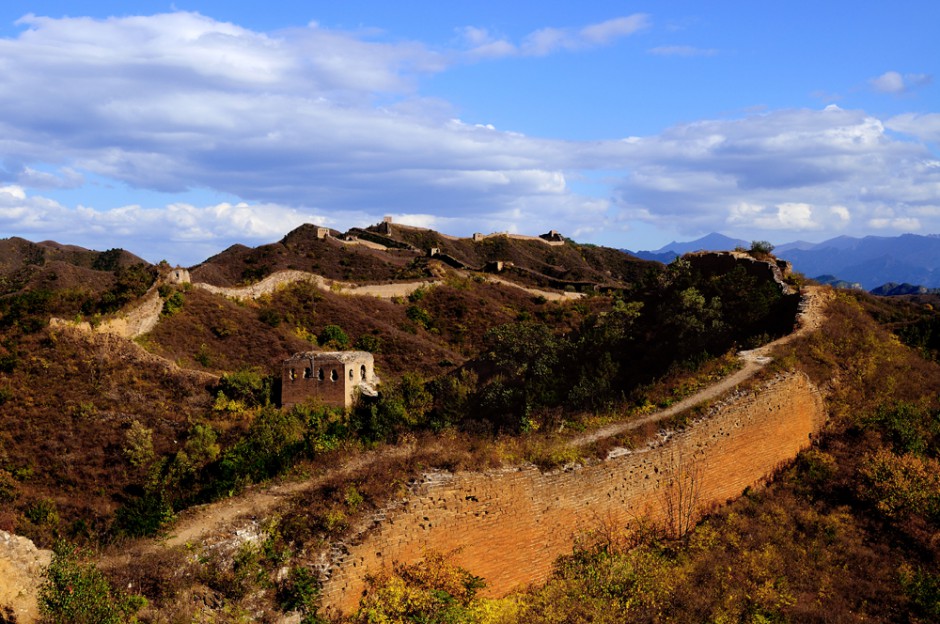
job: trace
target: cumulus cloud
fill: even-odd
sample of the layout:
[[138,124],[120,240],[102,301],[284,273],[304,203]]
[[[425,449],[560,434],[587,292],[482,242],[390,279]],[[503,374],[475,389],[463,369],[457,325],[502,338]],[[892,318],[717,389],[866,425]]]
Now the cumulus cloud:
[[[169,241],[203,241],[186,247],[193,253],[224,243],[274,240],[305,220],[343,227],[373,223],[388,213],[465,235],[473,231],[546,231],[553,228],[584,237],[627,227],[636,222],[682,228],[691,235],[732,226],[753,239],[761,234],[907,225],[939,229],[940,166],[922,141],[936,141],[940,131],[937,114],[899,115],[884,121],[863,112],[829,106],[822,110],[780,110],[678,125],[656,135],[584,142],[545,139],[458,120],[448,103],[421,98],[419,81],[474,52],[478,58],[547,53],[603,45],[647,27],[650,18],[641,14],[576,29],[542,29],[516,44],[482,29],[464,28],[462,50],[441,53],[414,41],[383,42],[371,34],[330,30],[315,24],[274,34],[259,33],[190,12],[103,20],[25,17],[21,35],[0,41],[0,229],[83,244],[82,235],[124,233],[132,251],[165,250]],[[149,206],[67,206],[46,197],[52,190],[78,187],[97,177],[139,188],[176,193],[209,188],[243,200],[200,206],[181,201]],[[603,179],[589,196],[578,182],[593,171]]]
[[932,81],[932,77],[928,74],[904,74],[894,71],[888,71],[881,75],[870,80],[869,83],[874,90],[882,93],[899,94],[927,85]]
[[[0,231],[14,231],[37,240],[52,239],[92,247],[103,242],[110,246],[118,243],[153,260],[165,258],[184,264],[193,264],[224,248],[233,240],[257,244],[279,239],[289,230],[309,222],[343,227],[334,214],[330,216],[282,205],[241,202],[197,206],[185,203],[174,203],[162,206],[146,207],[134,204],[104,210],[82,205],[69,207],[51,199],[29,193],[19,185],[0,186]],[[362,219],[363,214],[349,213],[342,217]]]
[[754,227],[764,230],[776,230],[803,231],[817,229],[821,226],[813,217],[814,206],[804,203],[786,202],[770,207],[743,202],[730,208],[728,223],[733,225],[742,223],[749,227]]
[[740,232],[759,230],[791,235],[824,229],[837,233],[854,224],[865,224],[889,207],[896,213],[889,223],[923,226],[921,222],[897,220],[910,217],[922,206],[935,204],[940,182],[940,168],[924,145],[892,139],[881,121],[860,111],[846,111],[832,105],[821,111],[805,110],[778,111],[731,120],[703,121],[671,128],[661,135],[610,143],[604,159],[621,159],[627,172],[616,191],[618,205],[653,222],[681,224],[692,235],[728,226]]
[[913,113],[906,113],[891,118],[887,120],[886,125],[889,129],[916,137],[921,140],[934,143],[940,143],[940,113],[919,114]]
[[849,209],[845,206],[839,205],[835,205],[830,207],[830,212],[836,219],[844,224],[848,223],[851,219],[851,215]]

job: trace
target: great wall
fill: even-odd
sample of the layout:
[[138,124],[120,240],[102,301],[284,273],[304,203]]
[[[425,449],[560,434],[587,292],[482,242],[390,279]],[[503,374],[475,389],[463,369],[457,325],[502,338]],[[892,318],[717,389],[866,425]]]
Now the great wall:
[[[324,291],[353,296],[365,296],[386,299],[404,298],[420,289],[439,285],[442,281],[424,280],[379,284],[359,284],[328,279],[313,273],[294,270],[278,271],[253,284],[236,287],[221,287],[199,282],[189,282],[188,271],[176,269],[172,272],[177,276],[168,283],[190,284],[194,287],[222,296],[242,300],[257,299],[295,283],[307,282]],[[153,329],[160,322],[163,300],[159,295],[158,286],[168,281],[164,278],[150,289],[139,303],[94,326],[86,320],[77,322],[53,317],[50,321],[52,327],[74,327],[86,333],[108,334],[128,339],[140,337]],[[481,276],[483,280],[522,290],[530,294],[543,297],[549,301],[574,300],[583,297],[582,293],[562,292],[539,289],[525,286],[494,276]]]
[[624,527],[636,519],[667,520],[666,501],[672,487],[698,488],[697,508],[678,511],[692,514],[740,495],[748,487],[756,485],[809,444],[825,423],[826,415],[819,392],[802,374],[792,373],[780,375],[758,389],[739,396],[661,444],[591,464],[545,473],[530,465],[482,473],[430,472],[414,485],[408,495],[389,504],[352,539],[335,545],[323,554],[320,566],[326,577],[321,594],[324,606],[347,612],[355,609],[364,589],[366,576],[395,561],[414,562],[428,550],[454,554],[455,562],[486,580],[488,595],[501,595],[546,579],[557,556],[569,553],[578,534],[605,526]]
[[546,579],[557,556],[569,552],[578,534],[605,526],[624,527],[634,520],[673,521],[667,508],[672,487],[695,488],[695,508],[682,510],[690,516],[740,495],[748,487],[756,486],[808,445],[824,426],[827,416],[819,390],[801,373],[785,372],[750,390],[741,391],[738,386],[770,362],[770,350],[820,327],[830,291],[809,287],[805,295],[795,332],[758,350],[742,353],[745,368],[676,405],[635,422],[619,423],[569,442],[575,447],[618,434],[637,425],[662,420],[698,404],[721,398],[706,414],[680,433],[668,434],[641,450],[614,449],[606,460],[546,473],[531,465],[481,473],[430,472],[414,483],[406,496],[396,500],[360,526],[351,539],[333,544],[322,553],[317,565],[323,577],[322,604],[346,613],[356,608],[367,576],[396,561],[413,562],[430,550],[454,554],[454,561],[487,581],[487,594],[499,596]]
[[[486,580],[488,595],[500,595],[546,579],[557,556],[569,552],[578,534],[605,526],[624,526],[640,517],[661,521],[673,519],[667,503],[672,487],[695,487],[695,514],[740,495],[746,488],[756,486],[808,445],[825,425],[826,414],[820,392],[800,372],[784,372],[746,391],[738,386],[764,367],[774,346],[821,326],[828,291],[814,288],[805,290],[798,331],[761,349],[742,354],[743,369],[668,410],[649,415],[643,422],[653,422],[708,400],[716,403],[682,432],[668,433],[641,449],[616,449],[606,459],[544,473],[530,464],[486,472],[428,472],[410,484],[407,493],[355,528],[350,538],[326,546],[313,564],[321,572],[323,606],[345,612],[355,609],[368,576],[395,561],[414,561],[430,550],[454,553],[456,562]],[[211,533],[236,541],[246,525],[257,524],[257,519],[275,513],[288,496],[313,487],[313,480],[253,491],[244,498],[207,505],[183,517],[169,539],[148,549],[197,543]],[[386,285],[400,290],[371,292],[300,272],[284,272],[251,287],[210,290],[229,297],[254,298],[301,279],[315,283],[319,288],[380,296],[402,296],[401,289],[429,286],[431,282]],[[89,326],[80,328],[113,340],[132,337],[159,320],[161,298],[148,296],[139,308],[94,330]],[[34,611],[37,564],[19,570],[19,600],[24,606],[22,622],[30,622],[28,612]],[[575,446],[591,443],[640,424],[636,422],[616,424],[569,442]],[[12,544],[10,535],[0,535]]]
[[[322,598],[324,606],[348,612],[356,607],[367,576],[396,561],[416,561],[427,549],[454,553],[455,561],[486,580],[488,595],[501,595],[528,584],[544,581],[556,556],[569,552],[577,534],[604,526],[622,526],[641,517],[663,521],[668,489],[684,479],[697,479],[697,512],[739,496],[745,489],[759,484],[813,441],[827,420],[821,393],[800,372],[784,372],[749,389],[741,388],[771,361],[770,353],[776,347],[821,327],[832,291],[824,288],[805,288],[796,331],[759,349],[740,353],[744,367],[674,406],[627,423],[616,423],[568,441],[571,446],[583,446],[643,424],[660,421],[705,402],[712,406],[682,432],[666,434],[641,449],[614,449],[605,460],[545,473],[530,464],[486,472],[429,472],[413,482],[405,494],[362,522],[347,539],[327,545],[314,563],[323,578]],[[279,513],[291,497],[317,487],[323,479],[316,478],[254,490],[241,497],[208,505],[183,515],[170,537],[155,547],[177,547],[207,542],[236,546],[248,535],[258,534],[263,518]],[[344,473],[370,463],[376,455],[357,457],[354,464],[337,466],[336,471]],[[383,451],[406,455],[412,449],[399,447]]]

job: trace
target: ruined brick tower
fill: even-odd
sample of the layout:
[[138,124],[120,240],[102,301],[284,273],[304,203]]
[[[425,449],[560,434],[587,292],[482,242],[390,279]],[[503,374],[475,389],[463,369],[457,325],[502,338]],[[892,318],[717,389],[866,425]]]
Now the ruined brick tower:
[[283,362],[282,375],[281,406],[288,409],[308,399],[314,399],[327,406],[348,408],[353,404],[359,394],[367,396],[377,396],[375,388],[379,382],[374,371],[374,362],[372,354],[364,351],[338,351],[334,352],[299,352]]

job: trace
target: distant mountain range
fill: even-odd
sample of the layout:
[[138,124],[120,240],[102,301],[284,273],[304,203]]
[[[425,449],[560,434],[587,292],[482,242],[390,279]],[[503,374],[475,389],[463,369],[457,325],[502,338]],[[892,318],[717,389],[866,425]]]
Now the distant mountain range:
[[[860,284],[865,290],[872,290],[888,283],[921,286],[928,288],[940,288],[940,236],[906,234],[895,237],[868,236],[861,238],[842,236],[818,243],[799,241],[775,246],[774,254],[791,262],[795,270],[809,277],[825,276],[830,280]],[[668,262],[678,255],[699,250],[725,250],[737,247],[750,247],[750,242],[713,233],[699,239],[688,242],[673,242],[657,250],[628,252],[644,259]]]

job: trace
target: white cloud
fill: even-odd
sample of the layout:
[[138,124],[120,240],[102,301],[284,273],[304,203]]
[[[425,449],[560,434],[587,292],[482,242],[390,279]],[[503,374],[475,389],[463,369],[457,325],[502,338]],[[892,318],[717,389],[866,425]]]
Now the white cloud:
[[[344,226],[333,217],[311,211],[273,204],[239,202],[199,206],[183,203],[177,203],[156,207],[129,205],[103,210],[81,205],[71,208],[41,196],[29,194],[20,186],[0,187],[0,231],[13,231],[36,240],[51,239],[92,247],[121,245],[152,260],[167,258],[186,264],[195,264],[234,241],[259,244],[279,239],[288,231],[305,223]],[[361,220],[364,214],[348,213],[343,217]]]
[[929,113],[925,114],[907,113],[890,118],[886,121],[886,125],[889,129],[916,137],[921,140],[936,143],[940,143],[940,113]]
[[757,236],[762,229],[780,238],[811,230],[825,230],[833,234],[857,232],[887,207],[893,211],[891,223],[925,226],[924,220],[913,221],[920,206],[935,204],[940,182],[940,167],[924,145],[891,138],[881,121],[858,111],[846,111],[833,106],[821,111],[803,110],[778,111],[731,120],[702,121],[671,128],[660,135],[605,144],[602,160],[619,162],[626,172],[616,192],[617,206],[655,224],[675,223],[691,236],[730,227],[746,236]]
[[902,218],[873,218],[868,221],[868,225],[872,228],[881,230],[886,229],[891,229],[903,232],[918,232],[921,228],[921,224],[918,218],[904,217]]
[[678,56],[683,57],[706,56],[714,56],[718,54],[718,50],[710,48],[700,48],[684,45],[673,45],[669,46],[660,46],[649,49],[649,53],[661,56]]
[[903,76],[897,72],[893,71],[889,71],[876,78],[871,79],[870,83],[876,91],[887,93],[899,93],[905,91],[905,86]]
[[813,218],[814,207],[805,203],[783,203],[770,207],[742,202],[731,207],[727,221],[732,226],[763,230],[784,230],[792,232],[800,232],[819,229],[821,224]]
[[650,23],[648,14],[637,13],[629,16],[615,18],[583,27],[579,29],[546,27],[532,32],[525,36],[519,44],[514,44],[506,38],[493,35],[487,29],[470,26],[462,28],[458,31],[468,48],[466,55],[472,59],[496,58],[506,56],[544,56],[560,51],[573,51],[610,44],[618,39],[632,35],[649,27]]
[[851,215],[849,210],[846,206],[840,205],[835,205],[830,207],[830,211],[837,219],[839,221],[843,223],[848,223],[851,219]]
[[8,186],[0,187],[0,205],[7,204],[11,204],[15,202],[24,200],[26,197],[25,191],[22,187],[14,185],[10,185]]
[[465,54],[474,59],[484,59],[511,56],[517,53],[517,47],[504,38],[499,38],[493,35],[486,29],[468,26],[458,30],[465,44],[469,46],[469,51]]
[[[26,32],[0,43],[0,163],[0,230],[82,243],[94,233],[123,233],[131,251],[162,250],[183,239],[192,254],[223,243],[274,240],[304,220],[345,227],[377,222],[384,213],[399,214],[461,234],[501,230],[593,233],[621,229],[633,222],[678,227],[693,235],[734,226],[748,238],[823,229],[849,233],[851,228],[915,226],[940,231],[940,216],[932,213],[940,193],[940,164],[921,141],[938,141],[940,114],[901,114],[884,121],[858,110],[780,110],[678,125],[657,135],[585,142],[543,139],[457,120],[449,103],[420,97],[418,81],[477,51],[478,57],[535,54],[607,44],[649,25],[647,16],[635,15],[576,29],[542,29],[518,45],[483,29],[463,29],[463,51],[436,52],[416,42],[376,42],[374,35],[328,30],[317,25],[266,35],[190,13],[104,20],[25,18]],[[232,203],[71,207],[42,196],[49,190],[88,185],[97,178],[138,188],[169,192],[208,189],[243,199]]]
[[68,167],[64,168],[58,173],[53,173],[35,170],[27,166],[22,169],[17,176],[17,181],[19,185],[33,188],[56,189],[64,189],[81,187],[84,182],[84,177],[79,173]]
[[582,28],[579,33],[582,40],[597,45],[607,44],[615,39],[631,35],[649,27],[650,21],[648,14],[636,14],[629,16],[616,18]]
[[932,77],[928,74],[907,74],[903,75],[896,71],[889,71],[869,81],[870,85],[877,91],[883,93],[899,94],[927,85],[932,81]]

